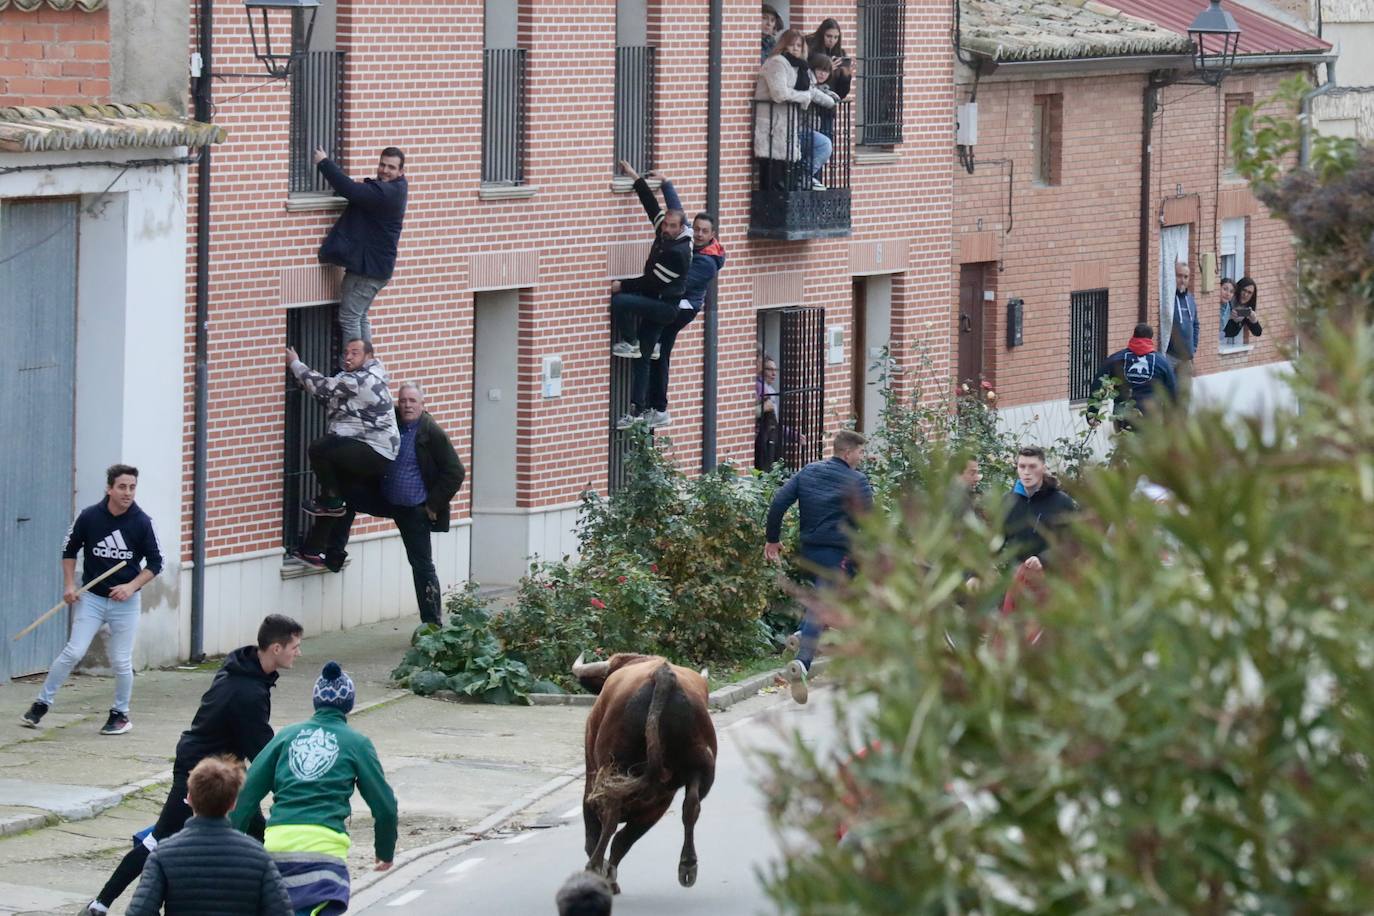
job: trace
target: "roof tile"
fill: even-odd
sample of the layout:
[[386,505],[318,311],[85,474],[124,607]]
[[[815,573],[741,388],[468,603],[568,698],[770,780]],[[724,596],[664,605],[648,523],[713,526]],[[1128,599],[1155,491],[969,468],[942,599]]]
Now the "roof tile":
[[114,103],[32,107],[0,107],[0,153],[31,152],[35,151],[189,146],[198,147],[223,141],[227,134],[223,127],[177,116],[167,106],[149,103],[125,104]]

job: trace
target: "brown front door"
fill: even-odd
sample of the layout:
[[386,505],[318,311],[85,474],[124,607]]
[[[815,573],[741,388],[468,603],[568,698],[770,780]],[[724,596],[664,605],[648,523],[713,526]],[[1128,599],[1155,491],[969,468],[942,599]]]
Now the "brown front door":
[[984,271],[982,265],[962,265],[960,277],[960,291],[957,320],[959,348],[958,353],[958,382],[975,385],[980,381],[984,371],[984,337],[983,318],[984,296]]

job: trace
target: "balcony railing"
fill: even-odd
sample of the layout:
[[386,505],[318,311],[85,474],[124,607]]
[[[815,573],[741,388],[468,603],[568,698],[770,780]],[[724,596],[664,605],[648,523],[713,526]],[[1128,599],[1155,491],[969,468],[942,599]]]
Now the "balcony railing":
[[621,160],[628,161],[641,175],[654,168],[655,63],[654,48],[645,46],[616,47],[615,120],[615,159],[612,167],[618,171],[618,164]]
[[289,193],[331,193],[332,189],[318,171],[313,162],[313,152],[317,147],[326,150],[335,162],[344,162],[343,137],[344,52],[332,51],[306,52],[302,59],[293,65],[290,77],[290,144]]
[[[848,101],[840,101],[832,110],[813,105],[803,108],[799,104],[755,101],[753,127],[754,165],[749,236],[783,240],[849,236],[851,227],[850,207],[851,113]],[[827,144],[832,148],[827,161],[824,155]]]
[[524,165],[526,116],[526,50],[513,49],[484,49],[483,91],[482,156],[481,180],[484,184],[519,185],[525,182]]

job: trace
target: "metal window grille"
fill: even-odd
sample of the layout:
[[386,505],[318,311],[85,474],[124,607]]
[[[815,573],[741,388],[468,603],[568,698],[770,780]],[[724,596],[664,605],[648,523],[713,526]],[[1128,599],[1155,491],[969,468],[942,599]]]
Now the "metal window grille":
[[305,52],[303,57],[292,65],[290,80],[290,134],[289,193],[330,193],[331,188],[313,163],[313,152],[317,147],[325,149],[337,163],[343,161],[343,118],[344,52],[332,51]]
[[1107,353],[1108,289],[1071,292],[1071,316],[1069,370],[1069,397],[1071,401],[1081,401],[1090,397],[1097,369],[1105,360]]
[[[324,405],[312,398],[288,370],[285,387],[282,541],[286,549],[300,545],[309,524],[309,518],[301,509],[302,501],[317,495],[318,487],[308,456],[309,444],[326,433],[326,411]],[[335,304],[288,309],[286,315],[286,338],[307,365],[328,375],[335,365],[342,348]]]
[[904,47],[906,20],[906,0],[860,0],[858,7],[860,57],[856,60],[859,108],[859,144],[865,146],[892,146],[903,141]]
[[[777,421],[763,433],[772,441],[756,442],[756,451],[768,456],[763,463],[782,462],[786,468],[794,471],[821,457],[824,443],[825,309],[816,307],[795,307],[780,310],[778,349],[778,387],[775,406]],[[763,324],[767,319],[765,313],[760,313],[760,338],[763,338]]]
[[615,429],[617,419],[629,412],[631,405],[633,360],[611,357],[609,399],[610,403],[609,430],[608,488],[611,493],[624,489],[628,481],[627,460],[630,444],[630,432]]
[[619,160],[626,160],[640,175],[654,168],[655,68],[655,49],[647,46],[616,47],[615,122],[615,160],[611,166],[617,173]]
[[519,185],[525,182],[524,167],[527,107],[526,102],[526,49],[488,49],[483,51],[482,166],[481,179],[484,184]]

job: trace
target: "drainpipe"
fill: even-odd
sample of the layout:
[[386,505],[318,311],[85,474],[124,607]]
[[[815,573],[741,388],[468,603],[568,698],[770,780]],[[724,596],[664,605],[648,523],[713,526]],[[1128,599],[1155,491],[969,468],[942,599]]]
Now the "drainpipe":
[[[211,157],[211,143],[201,146],[197,178],[195,305],[195,369],[194,386],[192,564],[191,588],[190,657],[194,663],[204,659],[205,530],[206,520],[208,384],[208,305]],[[208,124],[212,118],[212,86],[213,0],[201,0],[199,7],[199,35],[200,71],[194,86],[194,118]]]
[[[705,188],[705,207],[719,219],[720,209],[720,163],[721,127],[723,0],[710,0],[708,32],[708,95],[706,135],[707,140]],[[719,320],[717,304],[717,281],[713,279],[707,290],[704,303],[703,375],[701,445],[702,473],[709,473],[716,468],[717,425],[718,349]]]
[[1300,168],[1307,168],[1310,163],[1312,128],[1311,123],[1311,106],[1312,100],[1331,91],[1336,88],[1335,61],[1330,59],[1326,63],[1326,80],[1322,85],[1307,92],[1302,96],[1300,124],[1301,134],[1299,164]]
[[1167,78],[1161,70],[1150,74],[1143,92],[1142,104],[1140,200],[1139,205],[1138,306],[1137,323],[1150,323],[1150,298],[1149,294],[1151,271],[1150,247],[1152,232],[1153,207],[1150,188],[1152,173],[1152,135],[1160,88],[1167,84]]

